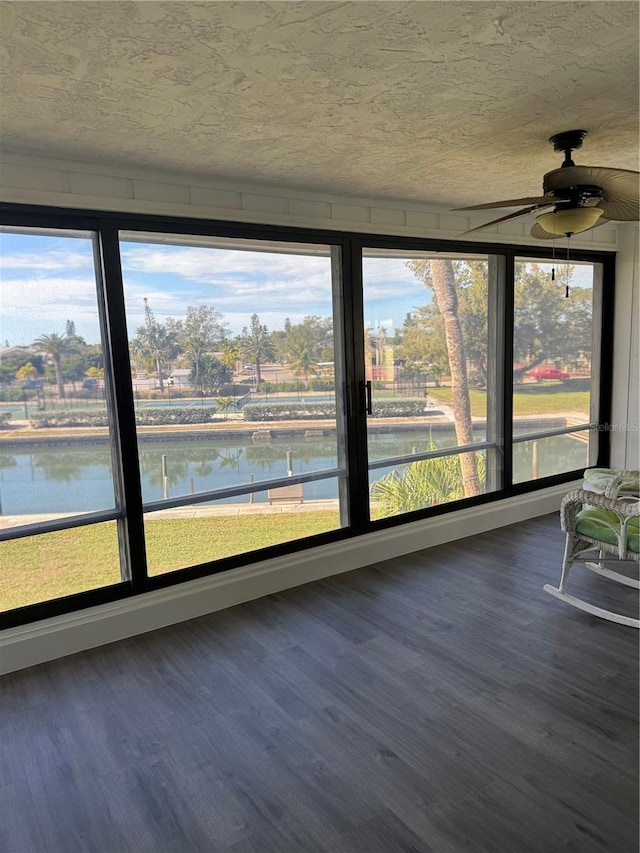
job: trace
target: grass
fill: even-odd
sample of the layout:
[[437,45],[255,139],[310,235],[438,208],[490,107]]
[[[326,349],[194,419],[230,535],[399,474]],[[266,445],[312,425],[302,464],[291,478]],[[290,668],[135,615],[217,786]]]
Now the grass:
[[[590,391],[568,391],[560,382],[542,382],[534,384],[516,386],[513,397],[514,416],[533,415],[548,415],[567,412],[583,412],[587,421],[589,417]],[[473,417],[486,417],[486,391],[470,389],[470,398]],[[451,404],[451,387],[433,388],[429,387],[427,396],[434,401]]]
[[[6,610],[120,582],[116,528],[115,521],[0,542],[1,589],[0,594],[0,610]],[[150,574],[159,574],[199,563],[245,552],[339,528],[338,511],[320,510],[315,512],[259,514],[177,519],[158,519],[146,522],[145,529]]]

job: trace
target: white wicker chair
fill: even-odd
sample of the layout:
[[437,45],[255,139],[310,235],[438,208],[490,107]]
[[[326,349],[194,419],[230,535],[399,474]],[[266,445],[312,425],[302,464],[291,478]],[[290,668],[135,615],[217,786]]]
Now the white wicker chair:
[[[558,587],[545,585],[543,590],[571,605],[596,616],[624,625],[640,628],[640,620],[602,608],[567,593],[566,588],[571,567],[577,562],[599,575],[621,584],[640,589],[640,581],[606,566],[621,561],[639,561],[640,525],[640,501],[637,495],[619,492],[629,483],[629,471],[613,475],[604,495],[583,489],[575,490],[566,495],[561,504],[561,526],[567,537],[560,583]],[[597,557],[586,553],[595,549],[599,552]]]

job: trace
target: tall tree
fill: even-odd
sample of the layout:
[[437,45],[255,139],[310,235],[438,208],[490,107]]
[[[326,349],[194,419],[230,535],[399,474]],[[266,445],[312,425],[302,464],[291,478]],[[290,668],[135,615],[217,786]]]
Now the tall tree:
[[238,342],[240,350],[246,360],[255,365],[257,383],[261,383],[261,365],[270,359],[275,358],[275,349],[270,334],[266,325],[260,323],[260,317],[255,313],[251,315],[249,328],[244,327]]
[[[427,285],[432,286],[440,313],[443,319],[452,387],[452,405],[457,442],[461,445],[473,444],[473,430],[463,331],[458,311],[459,306],[454,269],[451,259],[430,259],[427,267],[427,261],[421,260],[408,261],[407,265],[417,277]],[[476,456],[472,452],[460,455],[460,462],[465,495],[470,496],[479,494],[480,488]]]
[[226,338],[227,327],[222,318],[222,314],[210,306],[202,305],[198,306],[188,306],[185,319],[172,324],[178,342],[184,353],[188,356],[191,366],[194,386],[198,389],[202,388],[201,374],[204,366],[204,357],[221,348]]
[[190,376],[190,380],[196,390],[201,392],[210,391],[217,389],[222,385],[229,383],[232,378],[232,371],[220,360],[215,357],[205,353],[198,361],[198,369],[197,374],[195,364],[192,368]]
[[157,321],[146,296],[144,300],[145,312],[145,324],[137,329],[136,337],[131,344],[131,348],[134,355],[153,361],[158,378],[160,391],[164,392],[163,368],[177,353],[177,345],[175,331],[167,324],[163,324]]
[[54,369],[55,379],[58,389],[58,394],[61,399],[65,396],[64,384],[61,364],[63,356],[74,350],[74,343],[65,335],[60,335],[56,333],[46,335],[42,335],[34,341],[34,346],[38,347],[40,351],[44,352],[51,360]]
[[311,352],[313,361],[317,362],[333,360],[333,322],[331,317],[321,317],[317,315],[311,315],[305,317],[300,324],[290,324],[287,333],[287,337],[290,346],[300,340],[305,340]]

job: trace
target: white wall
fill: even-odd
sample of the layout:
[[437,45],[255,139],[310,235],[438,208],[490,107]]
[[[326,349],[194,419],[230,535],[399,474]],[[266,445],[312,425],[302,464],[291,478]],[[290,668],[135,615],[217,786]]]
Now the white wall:
[[[296,585],[444,542],[557,510],[562,495],[571,487],[564,486],[408,525],[265,562],[146,595],[0,632],[0,671],[7,672],[166,625]],[[213,182],[192,178],[9,155],[0,162],[0,200],[11,202],[170,215],[450,239],[487,219],[409,203],[340,197],[279,189]],[[637,231],[635,256],[624,242],[625,258],[634,257],[619,303],[620,333],[616,340],[616,412],[629,411],[625,399],[638,375],[633,373],[629,342],[633,333],[637,348],[638,324],[629,326],[630,313],[623,307],[638,297],[634,277],[637,266]],[[532,242],[522,221],[518,221],[482,232],[474,239],[527,245]],[[617,249],[617,231],[611,227],[602,227],[574,239],[574,245],[609,250]],[[623,451],[616,444],[616,453],[628,454],[628,440]]]
[[614,344],[614,374],[611,424],[613,428],[611,439],[612,457],[612,467],[634,469],[640,468],[640,273],[639,250],[639,226],[635,223],[629,223],[619,227],[619,249],[616,265],[615,333]]

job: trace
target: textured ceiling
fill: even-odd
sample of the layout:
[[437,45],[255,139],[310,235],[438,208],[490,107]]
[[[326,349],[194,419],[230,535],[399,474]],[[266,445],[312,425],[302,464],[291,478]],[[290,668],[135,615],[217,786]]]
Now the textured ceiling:
[[1,109],[3,146],[8,151],[119,166],[129,166],[318,191],[451,205],[538,193],[543,173],[562,162],[547,143],[549,134],[579,126],[590,133],[575,162],[638,169],[638,2],[411,2],[2,2],[3,72]]

